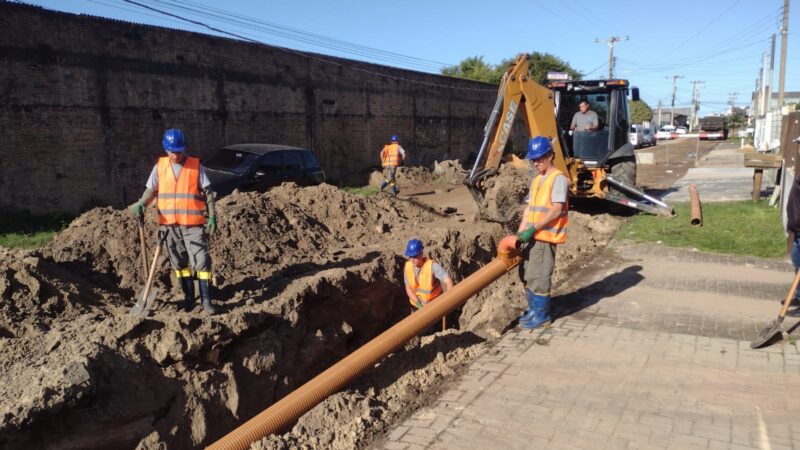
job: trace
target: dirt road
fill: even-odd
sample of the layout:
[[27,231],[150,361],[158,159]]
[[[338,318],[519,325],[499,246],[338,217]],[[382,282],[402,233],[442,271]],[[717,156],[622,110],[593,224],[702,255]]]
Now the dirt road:
[[695,167],[695,162],[707,154],[718,145],[717,141],[700,140],[696,138],[680,138],[672,140],[660,140],[657,145],[636,150],[636,154],[653,153],[654,164],[638,164],[637,185],[658,194],[659,191],[667,189],[676,181],[685,175],[690,168]]

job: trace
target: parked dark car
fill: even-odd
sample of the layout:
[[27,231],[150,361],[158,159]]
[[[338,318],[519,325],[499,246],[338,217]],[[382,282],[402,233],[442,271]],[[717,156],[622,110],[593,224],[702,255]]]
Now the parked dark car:
[[270,144],[249,144],[227,145],[202,162],[206,168],[211,182],[211,188],[220,196],[226,195],[237,189],[241,191],[264,191],[271,187],[279,185],[284,182],[293,182],[301,186],[317,185],[325,181],[325,175],[311,151],[301,148]]

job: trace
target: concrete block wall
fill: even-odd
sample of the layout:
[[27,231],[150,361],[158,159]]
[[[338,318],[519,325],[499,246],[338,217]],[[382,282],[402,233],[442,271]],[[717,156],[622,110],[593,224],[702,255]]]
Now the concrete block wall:
[[[313,150],[330,179],[366,185],[370,169],[378,164],[378,152],[391,134],[399,134],[413,164],[430,164],[435,160],[463,158],[477,149],[496,94],[496,86],[176,30],[57,12],[18,4],[0,3],[0,175],[1,203],[37,212],[78,211],[94,205],[124,206],[137,199],[153,163],[163,153],[159,144],[164,130],[177,126],[187,134],[190,152],[203,158],[222,146],[235,143],[260,142],[300,146]],[[524,146],[525,136],[517,132],[515,146]]]

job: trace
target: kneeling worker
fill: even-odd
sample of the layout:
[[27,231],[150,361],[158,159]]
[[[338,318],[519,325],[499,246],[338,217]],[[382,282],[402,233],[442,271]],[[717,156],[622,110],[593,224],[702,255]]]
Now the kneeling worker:
[[405,265],[404,272],[405,289],[412,307],[420,309],[443,293],[442,282],[449,289],[453,288],[454,284],[453,280],[442,266],[433,260],[424,256],[422,242],[417,239],[411,239],[406,246],[405,256],[409,258]]

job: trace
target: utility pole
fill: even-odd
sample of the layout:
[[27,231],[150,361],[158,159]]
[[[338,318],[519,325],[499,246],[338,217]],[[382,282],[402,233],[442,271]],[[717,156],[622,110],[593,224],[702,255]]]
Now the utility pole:
[[692,106],[690,124],[689,122],[690,131],[693,131],[696,126],[696,123],[698,120],[699,100],[700,88],[704,81],[700,80],[694,80],[690,82],[693,86],[692,95]]
[[668,79],[672,77],[673,90],[672,88],[671,109],[671,116],[670,125],[674,125],[674,109],[676,93],[676,82],[678,78],[684,78],[684,76],[674,75],[671,77],[664,77]]
[[608,78],[611,79],[613,78],[613,72],[615,60],[614,55],[614,47],[616,43],[629,40],[629,36],[622,38],[614,36],[604,40],[596,39],[595,42],[598,43],[604,43],[608,45],[610,50],[609,59],[609,73]]
[[735,100],[738,94],[738,92],[729,92],[729,114],[727,115],[732,115],[735,107]]
[[659,99],[658,106],[658,122],[657,127],[660,129],[662,125],[662,101],[663,100]]
[[768,70],[768,61],[766,51],[763,55],[762,74],[762,103],[761,116],[763,117],[768,112],[770,105],[770,100],[767,95],[768,91],[768,82],[767,78]]
[[778,107],[782,108],[783,104],[784,91],[785,71],[787,47],[788,28],[789,18],[789,0],[784,0],[783,15],[783,21],[781,29],[781,56],[779,74]]
[[771,106],[771,102],[772,88],[774,67],[775,55],[775,45],[776,37],[774,32],[771,37],[771,45],[770,56],[769,71],[768,73],[765,91],[766,99],[766,113],[772,110]]

